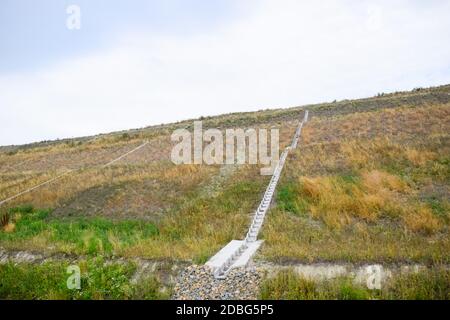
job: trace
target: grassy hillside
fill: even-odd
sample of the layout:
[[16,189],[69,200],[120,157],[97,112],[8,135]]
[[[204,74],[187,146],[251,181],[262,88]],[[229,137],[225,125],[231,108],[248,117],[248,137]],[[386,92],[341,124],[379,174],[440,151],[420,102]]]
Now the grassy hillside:
[[[93,140],[53,143],[46,142],[3,152],[0,157],[2,163],[0,193],[2,199],[52,178],[69,169],[76,170],[63,178],[8,203],[2,209],[7,212],[14,227],[12,231],[0,233],[0,246],[12,250],[39,250],[79,254],[97,254],[164,259],[182,259],[203,262],[225,243],[234,238],[241,238],[246,230],[250,213],[254,209],[269,178],[259,175],[259,168],[254,166],[234,166],[230,167],[187,165],[176,166],[170,160],[172,128],[192,128],[191,121],[166,127],[145,129],[128,133],[106,135]],[[204,119],[204,128],[217,127],[222,129],[235,127],[270,128],[274,126],[280,129],[280,141],[283,148],[288,144],[295,130],[301,110],[287,111],[278,110],[246,115],[240,114]],[[104,164],[141,144],[144,139],[150,141],[147,146],[106,168]]]
[[450,103],[433,104],[418,106],[402,106],[396,108],[323,117],[315,117],[305,128],[302,147],[288,161],[278,191],[276,205],[270,214],[264,229],[264,254],[267,258],[276,260],[329,261],[339,260],[361,262],[393,262],[406,261],[448,263],[450,246],[448,230],[450,217],[449,161]]
[[[390,94],[367,99],[342,101],[302,107],[225,115],[203,119],[205,128],[280,128],[281,149],[289,144],[305,107],[310,111],[311,121],[305,126],[298,149],[289,156],[278,187],[275,202],[266,219],[261,236],[265,241],[258,259],[284,263],[296,261],[306,262],[341,261],[361,263],[370,262],[417,262],[436,265],[449,264],[450,182],[449,178],[450,86]],[[0,148],[0,201],[69,170],[75,171],[52,183],[1,206],[0,248],[75,255],[135,258],[203,263],[229,240],[244,238],[251,217],[270,178],[259,175],[259,167],[250,165],[238,166],[175,165],[170,162],[171,134],[175,128],[192,128],[192,120],[177,123],[91,137]],[[106,168],[102,166],[145,141],[150,141],[147,146]],[[12,267],[1,267],[2,275],[18,272]],[[58,296],[68,297],[66,292],[56,291]],[[30,276],[22,269],[24,279]]]

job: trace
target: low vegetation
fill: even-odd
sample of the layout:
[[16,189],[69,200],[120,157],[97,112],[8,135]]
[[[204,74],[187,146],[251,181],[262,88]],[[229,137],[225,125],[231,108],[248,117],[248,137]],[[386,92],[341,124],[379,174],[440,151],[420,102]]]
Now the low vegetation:
[[281,272],[274,277],[265,280],[261,285],[260,298],[272,300],[364,300],[372,299],[393,300],[446,300],[450,299],[450,271],[438,268],[419,273],[405,274],[396,276],[378,290],[369,290],[366,286],[356,283],[350,278],[342,277],[329,280],[322,280],[316,281],[301,277],[292,271],[287,271]]
[[107,264],[101,259],[92,259],[76,263],[80,270],[80,289],[69,289],[67,285],[67,279],[72,274],[67,272],[68,262],[49,262],[41,265],[23,264],[18,265],[11,263],[0,265],[0,299],[38,299],[42,300],[55,299],[61,300],[66,299],[147,299],[151,300],[168,299],[171,293],[171,288],[165,288],[157,278],[152,276],[142,279],[136,284],[131,281],[136,267],[132,264]]

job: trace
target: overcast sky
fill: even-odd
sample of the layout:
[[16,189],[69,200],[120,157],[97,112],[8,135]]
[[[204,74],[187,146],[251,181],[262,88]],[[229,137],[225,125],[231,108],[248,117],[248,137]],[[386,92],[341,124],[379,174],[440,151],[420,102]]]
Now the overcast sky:
[[[380,1],[220,0],[151,0],[144,1],[82,0],[65,1],[43,0],[1,0],[0,8],[0,145],[18,144],[50,139],[80,136],[163,123],[201,116],[290,106],[375,95],[379,93],[450,83],[450,0],[413,1],[399,0]],[[81,30],[69,30],[66,26],[66,7],[73,3],[81,8]]]

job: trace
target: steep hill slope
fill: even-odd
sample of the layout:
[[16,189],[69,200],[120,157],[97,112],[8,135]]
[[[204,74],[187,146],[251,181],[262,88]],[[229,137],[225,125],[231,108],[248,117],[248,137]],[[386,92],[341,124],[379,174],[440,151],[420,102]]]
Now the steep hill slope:
[[[262,235],[265,242],[256,260],[277,263],[345,262],[360,263],[418,263],[432,265],[449,265],[450,182],[449,177],[450,85],[356,100],[352,100],[293,108],[227,115],[202,119],[206,128],[280,128],[280,149],[289,144],[305,107],[309,110],[311,120],[305,128],[297,151],[288,158],[272,208],[266,219]],[[171,146],[170,135],[176,127],[192,129],[193,121],[83,138],[0,148],[0,201],[70,170],[64,177],[1,205],[4,226],[0,232],[0,247],[7,251],[34,251],[45,255],[100,256],[107,258],[146,259],[174,263],[203,263],[228,241],[244,237],[252,211],[256,208],[269,178],[259,175],[259,166],[249,165],[227,167],[200,165],[174,165],[170,160]],[[106,163],[142,144],[147,139],[148,145],[106,168]],[[16,269],[10,269],[0,269],[4,276]],[[9,290],[0,293],[8,297]]]

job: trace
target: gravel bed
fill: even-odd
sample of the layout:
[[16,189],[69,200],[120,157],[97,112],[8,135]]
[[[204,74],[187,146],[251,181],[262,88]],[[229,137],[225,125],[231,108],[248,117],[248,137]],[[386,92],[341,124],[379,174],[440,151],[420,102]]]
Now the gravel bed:
[[214,278],[211,268],[204,266],[198,266],[194,265],[188,267],[181,272],[174,288],[172,299],[177,300],[254,300],[258,298],[259,288],[263,274],[262,270],[256,267],[238,268],[232,269],[227,275],[226,279],[220,280]]

